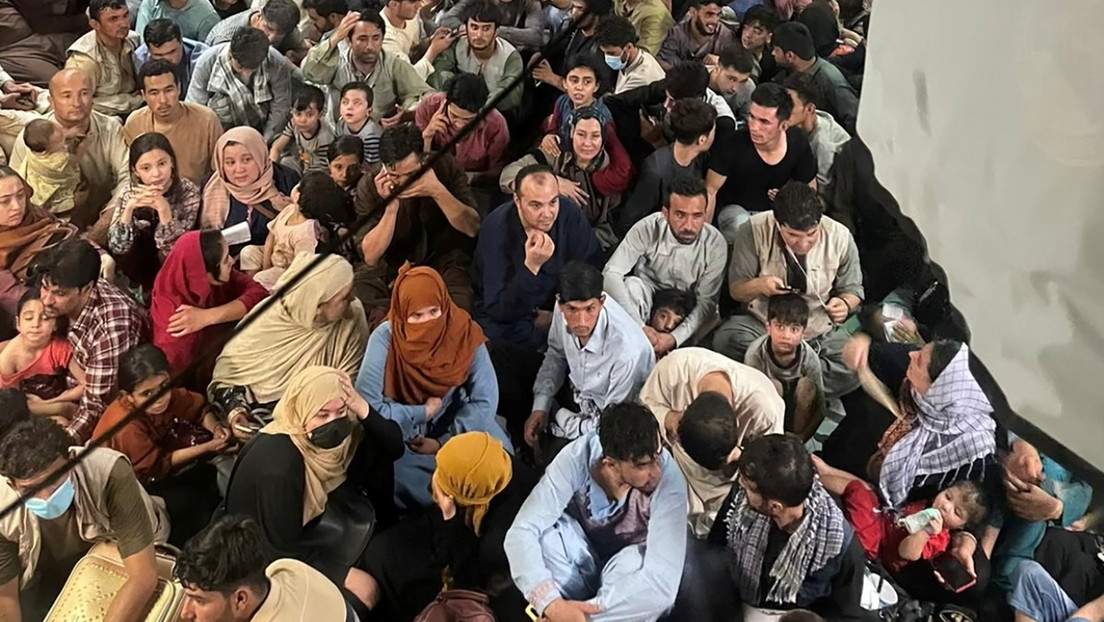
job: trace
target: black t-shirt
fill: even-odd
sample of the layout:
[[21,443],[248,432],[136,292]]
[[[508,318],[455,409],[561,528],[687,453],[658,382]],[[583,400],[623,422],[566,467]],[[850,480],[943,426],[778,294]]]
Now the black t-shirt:
[[728,178],[718,194],[717,209],[730,205],[738,205],[751,212],[771,210],[771,202],[767,195],[768,190],[777,189],[792,179],[806,184],[815,178],[817,171],[816,159],[804,134],[799,128],[789,128],[786,133],[787,146],[785,156],[774,166],[765,163],[757,152],[747,129],[739,130],[727,140],[716,142],[711,150],[710,169]]

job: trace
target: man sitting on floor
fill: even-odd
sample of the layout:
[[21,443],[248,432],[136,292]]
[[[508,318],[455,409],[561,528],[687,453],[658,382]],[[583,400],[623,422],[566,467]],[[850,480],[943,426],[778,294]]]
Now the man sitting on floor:
[[755,614],[806,608],[832,620],[863,620],[865,616],[860,604],[865,566],[863,549],[839,507],[815,477],[813,462],[799,439],[772,433],[744,446],[738,461],[738,483],[722,506],[709,537],[710,543],[728,550],[732,583],[744,604],[746,620]]
[[849,229],[823,214],[822,201],[814,189],[800,182],[789,182],[778,191],[773,210],[755,215],[737,230],[729,271],[730,293],[733,299],[748,304],[748,314],[731,317],[714,334],[714,349],[736,360],[744,360],[750,343],[766,333],[766,309],[768,297],[786,293],[799,293],[809,306],[809,321],[804,333],[805,340],[819,353],[826,397],[832,399],[858,388],[858,378],[843,364],[842,353],[849,334],[843,323],[858,309],[863,297],[863,283],[857,247]]
[[[535,383],[533,409],[525,428],[525,441],[535,448],[546,425],[555,438],[573,440],[594,429],[603,410],[613,404],[634,399],[655,363],[652,347],[636,321],[614,300],[610,299],[602,292],[602,275],[592,266],[577,261],[567,264],[560,278],[558,303],[552,319],[547,350]],[[560,393],[566,379],[570,379],[571,394],[553,411],[555,396]]]
[[732,455],[733,449],[763,435],[782,431],[783,405],[767,378],[762,373],[705,348],[690,347],[677,350],[660,361],[641,389],[640,398],[661,425],[661,432],[688,482],[690,490],[689,526],[696,537],[704,538],[708,533],[720,506],[732,487],[734,472],[732,466],[739,454]]
[[[607,264],[604,273],[605,289],[644,330],[657,356],[663,356],[689,339],[703,326],[713,321],[722,281],[727,247],[721,232],[706,222],[707,204],[706,190],[703,180],[685,177],[673,182],[661,213],[647,216],[632,227]],[[671,333],[659,333],[647,325],[652,305],[653,294],[658,290],[671,288],[695,292],[696,309]]]
[[686,485],[673,460],[661,443],[658,424],[642,405],[630,403],[614,405],[602,413],[599,427],[570,444],[557,456],[520,510],[504,541],[513,580],[539,615],[552,622],[586,620],[590,622],[654,621],[674,603],[686,549]]

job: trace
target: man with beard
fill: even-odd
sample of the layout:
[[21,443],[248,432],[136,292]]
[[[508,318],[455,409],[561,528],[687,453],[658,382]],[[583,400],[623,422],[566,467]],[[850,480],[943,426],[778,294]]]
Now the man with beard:
[[[190,85],[191,78],[199,58],[208,48],[207,44],[182,37],[179,27],[166,17],[150,21],[143,32],[143,44],[135,51],[136,67],[139,73],[147,62],[158,59],[166,61],[172,65],[177,76],[180,92],[186,94]],[[141,79],[138,86],[141,88]]]
[[668,610],[675,600],[686,549],[686,484],[671,456],[660,442],[659,426],[646,408],[636,403],[619,403],[604,410],[598,428],[567,446],[551,465],[520,510],[504,540],[513,580],[541,618],[550,622],[582,621],[601,622],[618,620],[653,621]]
[[525,425],[525,442],[537,451],[546,430],[562,445],[593,430],[598,423],[600,413],[607,407],[621,402],[634,400],[655,363],[652,347],[636,321],[614,300],[607,298],[602,288],[602,277],[598,269],[581,262],[572,262],[565,267],[560,279],[558,303],[552,317],[547,350],[535,382],[532,413]]
[[223,132],[221,123],[215,113],[208,107],[194,103],[181,101],[181,89],[175,67],[166,60],[152,60],[144,65],[140,71],[143,98],[148,106],[131,113],[123,129],[125,141],[129,144],[144,133],[157,132],[163,134],[172,145],[180,175],[199,183],[212,173],[211,158],[217,141]]
[[747,304],[748,315],[732,316],[714,334],[714,349],[736,360],[744,360],[750,344],[767,332],[767,302],[771,297],[788,293],[800,294],[809,309],[809,319],[802,335],[819,355],[826,399],[834,399],[859,387],[857,376],[843,364],[843,349],[850,333],[843,325],[861,304],[864,293],[859,254],[853,237],[845,226],[823,215],[822,201],[813,189],[804,184],[790,181],[778,191],[774,211],[757,214],[739,228],[735,237],[729,271],[729,292],[734,300]]
[[[482,77],[488,89],[488,99],[493,99],[519,76],[524,69],[521,56],[514,46],[497,36],[501,17],[500,10],[493,0],[477,0],[469,9],[465,16],[465,35],[456,40],[433,61],[434,72],[428,80],[429,85],[442,91],[453,76],[460,74],[474,74]],[[521,103],[523,88],[515,88],[496,104],[496,109],[504,114],[514,110]]]
[[817,108],[826,112],[836,119],[851,135],[855,133],[859,101],[858,95],[837,66],[816,54],[816,48],[809,30],[804,24],[794,22],[781,25],[772,36],[772,52],[774,60],[783,70],[772,79],[776,82],[782,82],[794,75],[806,76]]
[[803,338],[809,315],[808,305],[800,295],[791,293],[772,296],[767,305],[767,332],[749,346],[744,363],[766,374],[785,402],[785,430],[807,440],[812,436],[827,413],[821,369],[817,353]]
[[724,548],[728,555],[732,586],[744,604],[744,620],[776,619],[764,617],[803,607],[831,620],[862,620],[868,618],[860,605],[865,565],[862,547],[839,507],[816,478],[812,459],[799,439],[770,433],[743,446],[737,464],[738,484],[721,506],[709,536],[711,545]]
[[302,63],[302,71],[306,80],[327,87],[330,93],[330,111],[335,121],[340,107],[340,92],[343,86],[351,82],[364,81],[373,89],[372,117],[385,129],[412,118],[414,109],[423,95],[433,91],[407,60],[398,55],[383,50],[383,39],[387,27],[381,15],[375,11],[353,12],[346,15],[330,37],[312,48]]
[[722,50],[738,42],[737,34],[729,26],[721,21],[721,13],[725,3],[720,0],[692,0],[689,4],[689,17],[671,29],[656,56],[663,69],[668,71],[680,62],[689,61],[697,61],[709,65],[715,64]]
[[548,166],[538,164],[524,167],[515,178],[513,200],[498,207],[483,219],[478,238],[472,270],[475,293],[473,316],[495,344],[510,343],[536,351],[544,345],[551,320],[550,308],[565,265],[574,260],[582,260],[599,269],[606,260],[582,209],[561,194],[556,176]]
[[[65,137],[78,143],[78,162],[82,176],[88,184],[89,198],[84,204],[76,206],[71,218],[73,224],[83,229],[95,223],[101,215],[100,211],[109,201],[112,196],[118,196],[129,183],[128,149],[123,139],[120,123],[117,118],[94,111],[91,82],[85,74],[75,69],[63,69],[54,75],[49,84],[49,99],[53,110],[44,117],[61,125]],[[18,171],[27,153],[27,148],[22,131],[14,143],[11,158],[11,167]],[[95,234],[99,240],[106,242],[106,234],[111,215],[109,210],[105,215],[105,221]]]
[[84,35],[70,46],[65,67],[79,70],[87,76],[92,85],[94,110],[104,114],[124,117],[142,104],[136,82],[135,51],[140,43],[137,34],[130,31],[130,14],[125,0],[92,0],[88,8],[89,21],[93,31]]
[[716,224],[731,245],[738,229],[753,214],[770,210],[779,188],[791,180],[805,183],[815,190],[816,161],[804,132],[788,126],[794,102],[781,86],[774,84],[758,85],[751,98],[747,129],[738,131],[730,140],[715,142],[706,179]]
[[133,299],[114,285],[100,278],[100,255],[87,240],[71,238],[38,257],[35,267],[41,286],[41,299],[47,314],[53,317],[66,317],[69,323],[68,339],[73,349],[74,361],[86,372],[85,387],[77,412],[69,422],[66,431],[77,446],[88,441],[100,417],[116,391],[119,357],[148,335],[148,317]]
[[[726,243],[721,233],[706,220],[707,200],[704,183],[700,178],[678,177],[671,184],[669,194],[661,212],[647,216],[633,226],[606,265],[604,273],[604,287],[611,297],[622,305],[636,323],[641,325],[657,356],[662,356],[684,343],[714,318],[724,273]],[[669,288],[695,292],[696,302],[694,309],[679,326],[669,333],[658,332],[648,325],[654,292]]]

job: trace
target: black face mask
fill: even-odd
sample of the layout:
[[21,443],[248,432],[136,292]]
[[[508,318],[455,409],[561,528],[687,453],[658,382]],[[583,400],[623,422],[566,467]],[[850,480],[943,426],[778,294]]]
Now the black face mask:
[[308,437],[312,444],[322,449],[332,449],[337,447],[350,436],[352,429],[352,421],[346,416],[326,423],[313,430]]

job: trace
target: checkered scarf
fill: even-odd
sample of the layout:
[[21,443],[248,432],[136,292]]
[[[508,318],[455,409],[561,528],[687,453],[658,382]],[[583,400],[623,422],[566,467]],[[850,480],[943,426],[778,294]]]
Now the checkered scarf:
[[887,454],[880,473],[879,484],[883,496],[892,507],[898,509],[904,505],[914,481],[919,476],[945,473],[991,454],[995,451],[995,422],[991,416],[993,409],[988,399],[969,370],[969,350],[964,344],[950,363],[935,380],[926,395],[921,396],[913,390],[912,395],[919,411],[916,423],[913,429],[893,445]]
[[252,89],[245,85],[235,75],[231,66],[229,48],[217,60],[213,66],[207,90],[213,93],[220,93],[229,98],[231,104],[227,112],[236,126],[247,126],[257,128],[263,125],[266,118],[266,105],[274,99],[266,69],[267,61],[254,72],[252,78]]
[[760,578],[772,519],[751,509],[745,492],[739,486],[726,519],[731,570],[743,601],[751,603],[799,604],[797,598],[806,577],[822,568],[841,553],[848,540],[848,533],[843,513],[817,479],[806,501],[804,519],[797,529],[790,537],[769,572],[769,577],[775,581],[764,599],[760,598]]

